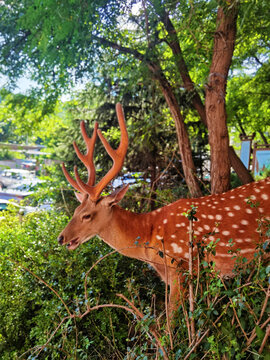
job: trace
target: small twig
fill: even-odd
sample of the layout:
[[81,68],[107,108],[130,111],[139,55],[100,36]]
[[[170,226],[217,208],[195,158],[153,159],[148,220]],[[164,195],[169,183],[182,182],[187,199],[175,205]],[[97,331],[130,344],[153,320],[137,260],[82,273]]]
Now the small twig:
[[[249,347],[252,342],[256,337],[256,326],[259,326],[259,324],[261,320],[266,309],[267,305],[270,295],[270,286],[269,284],[267,291],[263,306],[262,307],[259,319],[257,320],[256,325],[253,330],[250,336],[250,337],[247,342],[247,348]],[[267,322],[269,322],[270,320],[270,318],[268,318]],[[262,326],[261,327],[262,329]]]
[[262,342],[259,350],[258,353],[261,354],[263,350],[267,340],[270,335],[270,325],[268,325],[266,331],[264,338]]
[[199,289],[200,275],[200,260],[199,251],[196,253],[198,254],[197,257],[197,263],[198,261],[197,268],[197,278],[196,282],[197,281],[195,293],[195,299],[197,298]]
[[11,258],[8,258],[10,261],[16,264],[26,271],[28,272],[42,283],[52,291],[59,299],[64,306],[66,310],[69,315],[70,317],[71,315],[71,314],[68,307],[62,298],[57,291],[52,288],[48,283],[33,272],[28,268],[21,264],[15,260]]
[[189,222],[189,299],[191,318],[191,322],[190,320],[191,328],[191,340],[193,341],[195,337],[195,322],[193,317],[194,309],[194,298],[193,279],[193,230],[193,220],[190,219]]
[[114,254],[118,252],[119,251],[115,250],[103,256],[94,263],[91,267],[86,273],[85,276],[84,285],[85,293],[85,297],[87,309],[90,308],[88,301],[87,286],[87,279],[89,274],[93,269],[96,265],[97,265],[103,260],[109,256]]
[[[245,337],[245,338],[248,343],[248,337],[242,326],[235,309],[232,299],[229,296],[229,300],[232,306],[232,307],[234,314],[235,317],[242,332]],[[227,288],[221,276],[220,278],[221,280],[225,289],[226,291],[227,289]]]
[[66,210],[69,215],[70,217],[71,215],[71,214],[67,205],[64,194],[62,186],[60,189],[63,202],[64,202],[64,205]]
[[[169,312],[168,299],[168,271],[167,262],[167,258],[166,254],[164,241],[162,240],[163,251],[164,257],[165,275],[165,280],[166,278],[165,285],[165,307],[166,311],[167,327],[169,335],[171,349],[173,349],[173,341],[172,337],[170,319],[171,313]],[[169,305],[172,306],[172,304]],[[172,299],[171,300],[172,302]]]
[[181,296],[181,305],[183,309],[183,313],[185,318],[188,334],[189,342],[190,345],[192,342],[191,336],[190,325],[188,315],[186,308],[185,308],[183,299]]
[[[160,335],[157,331],[150,327],[149,329],[151,333],[154,337],[156,341],[156,342],[162,351],[163,353],[163,357],[165,360],[169,360],[169,359],[166,352],[159,339],[160,339],[161,336]],[[142,320],[144,316],[135,306],[135,305],[131,302],[122,294],[117,294],[117,296],[118,296],[126,301],[132,309],[135,315]],[[130,312],[131,309],[128,308]]]
[[[198,337],[199,333],[201,333],[201,330],[198,330],[196,338],[198,339],[196,343],[194,344],[192,348],[188,353],[183,360],[187,360],[189,357],[199,345],[201,342],[209,332],[210,331],[210,327],[209,329],[207,329],[205,333],[199,338]],[[213,324],[214,325],[216,325],[217,321],[218,323],[219,321],[226,312],[228,308],[229,304],[227,304],[226,307],[222,313],[215,321]]]

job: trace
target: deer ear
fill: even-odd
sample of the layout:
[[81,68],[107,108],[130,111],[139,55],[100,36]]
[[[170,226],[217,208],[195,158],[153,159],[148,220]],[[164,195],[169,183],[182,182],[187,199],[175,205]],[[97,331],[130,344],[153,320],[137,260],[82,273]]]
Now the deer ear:
[[129,185],[129,184],[121,188],[116,190],[112,193],[104,198],[103,201],[105,205],[110,206],[110,207],[115,205],[120,201],[121,201],[128,189]]
[[78,192],[74,192],[77,199],[80,203],[82,203],[84,199],[85,196],[86,195]]

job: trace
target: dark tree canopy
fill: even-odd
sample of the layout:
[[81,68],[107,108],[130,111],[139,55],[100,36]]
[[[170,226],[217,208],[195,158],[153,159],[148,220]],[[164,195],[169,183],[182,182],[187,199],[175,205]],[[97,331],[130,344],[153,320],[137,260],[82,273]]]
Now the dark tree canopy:
[[[195,177],[196,169],[192,156],[191,146],[185,123],[192,117],[198,117],[209,130],[209,140],[211,151],[212,193],[218,193],[228,189],[230,168],[226,97],[227,81],[251,66],[254,71],[252,79],[260,78],[260,69],[269,63],[269,26],[268,15],[270,6],[268,1],[244,1],[234,0],[186,1],[176,2],[155,0],[131,1],[124,2],[112,0],[104,1],[57,1],[25,0],[18,2],[8,0],[0,4],[1,23],[0,28],[1,39],[0,60],[0,71],[14,80],[26,71],[30,71],[34,79],[41,84],[39,91],[55,99],[59,94],[79,80],[97,82],[106,76],[109,82],[121,79],[129,79],[124,86],[128,87],[134,80],[130,74],[136,72],[135,82],[151,78],[157,82],[169,108],[175,123],[178,144],[186,180],[192,196],[200,196],[201,192]],[[191,112],[185,113],[184,99],[188,104]],[[219,161],[222,153],[223,162]]]

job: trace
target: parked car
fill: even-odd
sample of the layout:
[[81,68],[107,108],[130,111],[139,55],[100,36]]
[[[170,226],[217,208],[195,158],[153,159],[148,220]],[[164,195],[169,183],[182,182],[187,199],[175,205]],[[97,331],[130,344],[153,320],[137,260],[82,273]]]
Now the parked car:
[[21,164],[22,169],[31,170],[35,170],[36,168],[36,160],[24,160]]

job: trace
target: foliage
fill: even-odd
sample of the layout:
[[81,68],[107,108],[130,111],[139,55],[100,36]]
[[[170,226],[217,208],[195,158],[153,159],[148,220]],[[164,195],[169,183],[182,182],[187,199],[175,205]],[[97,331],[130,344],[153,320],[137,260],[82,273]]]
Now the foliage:
[[0,149],[0,160],[10,160],[14,158],[13,153],[7,149]]
[[[114,252],[108,257],[108,246],[96,239],[83,245],[74,253],[58,246],[55,238],[67,221],[67,216],[53,212],[44,212],[29,214],[21,219],[12,208],[1,217],[0,238],[1,267],[0,276],[0,314],[2,320],[0,324],[0,353],[3,360],[12,358],[37,359],[168,359],[174,360],[183,358],[227,359],[268,359],[269,350],[266,331],[269,320],[269,283],[270,267],[262,262],[261,256],[267,249],[266,242],[259,247],[253,263],[249,266],[235,252],[236,260],[235,277],[231,279],[221,279],[216,272],[214,263],[207,263],[207,255],[214,254],[216,244],[200,242],[201,265],[199,276],[194,277],[195,301],[196,306],[192,315],[189,311],[189,300],[182,299],[174,324],[174,330],[171,330],[173,345],[172,349],[165,319],[159,315],[163,306],[163,291],[149,267],[138,262],[121,256]],[[269,231],[269,221],[262,217],[258,227],[261,232]],[[196,338],[192,341],[190,337],[190,325],[191,319],[195,320]],[[120,291],[122,296],[116,296]],[[104,303],[109,305],[103,308]],[[133,316],[128,315],[132,311]]]
[[[41,359],[51,359],[76,358],[81,359],[94,358],[112,358],[118,354],[124,353],[128,328],[133,319],[126,319],[126,315],[122,310],[105,309],[94,312],[82,319],[66,319],[56,332],[57,326],[70,312],[78,314],[86,308],[84,300],[84,284],[85,274],[96,260],[108,252],[108,247],[96,239],[90,242],[75,252],[69,252],[57,245],[56,236],[63,228],[67,220],[67,216],[52,212],[33,213],[21,218],[14,211],[2,213],[0,231],[0,251],[1,257],[0,268],[0,311],[2,320],[0,324],[0,349],[1,359],[19,358],[30,359],[37,357]],[[87,290],[90,304],[112,302],[120,303],[114,295],[118,292],[123,292],[128,295],[130,283],[136,288],[141,278],[140,286],[145,282],[145,287],[137,292],[143,302],[146,295],[159,288],[159,282],[155,282],[152,272],[145,265],[142,272],[141,264],[136,261],[130,262],[124,257],[114,254],[92,271],[88,284]],[[52,339],[43,350],[42,345],[46,344],[51,335]]]
[[[269,23],[266,15],[270,5],[265,1],[219,1],[213,0],[206,2],[202,0],[176,2],[155,0],[118,2],[114,0],[83,2],[77,0],[52,2],[23,0],[20,5],[10,0],[6,0],[0,7],[2,21],[0,28],[2,39],[0,54],[0,70],[14,79],[21,75],[23,71],[32,71],[32,77],[42,85],[35,95],[31,94],[28,100],[18,95],[12,99],[13,103],[19,102],[21,106],[15,107],[19,119],[12,120],[18,124],[13,128],[19,131],[23,128],[33,131],[43,115],[48,113],[51,102],[44,100],[48,95],[54,102],[58,95],[79,80],[85,83],[90,80],[95,86],[103,89],[109,104],[121,99],[125,104],[126,96],[130,97],[130,105],[135,107],[138,91],[145,99],[141,110],[153,93],[153,104],[161,103],[159,109],[154,106],[145,114],[138,114],[132,130],[135,138],[140,137],[140,144],[131,153],[134,165],[138,151],[149,149],[144,158],[155,168],[155,162],[159,161],[159,142],[155,139],[161,136],[170,142],[170,147],[175,148],[175,136],[165,137],[164,127],[160,126],[162,119],[169,127],[168,135],[172,135],[171,126],[171,119],[165,106],[166,101],[178,127],[175,113],[181,112],[187,126],[193,149],[195,149],[194,162],[202,163],[201,149],[205,147],[208,140],[202,121],[206,112],[203,104],[209,88],[209,72],[211,65],[216,26],[216,19],[219,9],[223,8],[225,14],[229,14],[233,7],[239,11],[237,36],[232,68],[228,78],[232,80],[229,89],[227,111],[230,115],[230,125],[233,133],[239,126],[239,121],[248,123],[244,127],[250,132],[250,118],[256,130],[262,136],[268,124],[268,109],[266,101],[250,96],[248,107],[245,98],[241,98],[251,84],[263,94],[267,94],[267,79],[269,60]],[[186,131],[181,119],[182,132],[177,131],[177,138],[182,160],[183,170],[198,168],[198,163],[186,165],[179,135]],[[97,99],[94,93],[93,108],[99,106],[100,95]],[[45,104],[37,104],[33,111],[33,104],[38,99],[42,99]],[[164,94],[156,86],[153,78],[158,80]],[[48,118],[44,120],[51,126],[56,120]],[[186,136],[185,153],[189,153],[189,144]],[[224,153],[224,157],[228,175],[228,156]],[[198,195],[201,189],[193,189],[192,193]],[[168,97],[175,97],[175,101],[168,101]],[[242,84],[240,93],[238,83]],[[222,166],[220,162],[215,171]],[[200,178],[204,175],[201,169]],[[188,182],[190,177],[185,174]]]

